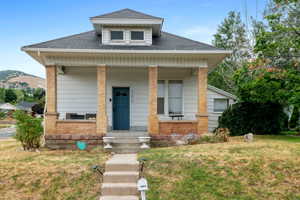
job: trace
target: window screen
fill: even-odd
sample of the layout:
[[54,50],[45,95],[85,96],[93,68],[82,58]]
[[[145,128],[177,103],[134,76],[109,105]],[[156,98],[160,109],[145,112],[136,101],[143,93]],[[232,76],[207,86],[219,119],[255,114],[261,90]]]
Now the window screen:
[[110,32],[111,34],[111,40],[123,40],[123,31],[112,31]]
[[169,82],[168,93],[169,112],[170,115],[175,114],[182,114],[182,106],[183,100],[182,102],[183,96],[182,98],[183,90],[183,84],[181,80],[177,81],[178,80],[174,81],[170,80]]
[[157,112],[158,114],[162,114],[166,113],[164,111],[165,95],[165,85],[163,80],[159,80],[158,83],[158,93],[157,97],[158,95],[157,100]]
[[229,102],[228,103],[228,99],[214,99],[214,112],[222,112],[226,110],[228,106]]
[[144,32],[142,31],[131,31],[131,40],[144,40]]

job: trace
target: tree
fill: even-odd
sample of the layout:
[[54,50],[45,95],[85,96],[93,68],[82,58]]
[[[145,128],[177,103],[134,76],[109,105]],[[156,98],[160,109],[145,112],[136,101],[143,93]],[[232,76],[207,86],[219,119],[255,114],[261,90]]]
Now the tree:
[[273,0],[269,5],[265,13],[265,18],[267,22],[267,29],[261,29],[259,33],[256,36],[256,43],[254,49],[255,53],[257,53],[260,58],[268,60],[270,66],[275,67],[287,69],[292,69],[300,70],[300,27],[300,0]]
[[237,89],[236,94],[241,102],[269,103],[279,104],[286,107],[292,105],[299,107],[300,105],[300,72],[294,70],[290,70],[280,69],[273,67],[269,67],[268,64],[258,59],[253,62],[246,65],[235,73],[234,78]]
[[17,96],[15,92],[13,92],[15,91],[11,89],[7,89],[5,92],[5,100],[4,98],[5,102],[14,103],[16,102],[17,98]]
[[235,71],[243,66],[247,61],[250,57],[249,41],[247,35],[246,29],[241,19],[240,14],[233,11],[231,11],[218,28],[217,32],[214,36],[213,44],[217,47],[228,50],[232,50],[232,55],[224,60],[221,64],[218,65],[214,71],[209,74],[209,83],[217,87],[233,93],[235,92],[235,83],[233,79],[233,75]]
[[45,90],[41,88],[36,88],[38,89],[35,89],[33,93],[33,97],[37,100],[38,100],[42,99],[45,95]]
[[0,88],[0,102],[4,102],[5,100],[5,89],[4,88]]

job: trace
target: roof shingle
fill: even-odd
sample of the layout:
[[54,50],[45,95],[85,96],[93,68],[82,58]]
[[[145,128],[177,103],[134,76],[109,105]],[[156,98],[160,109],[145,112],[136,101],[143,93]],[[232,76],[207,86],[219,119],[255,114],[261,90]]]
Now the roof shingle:
[[126,8],[127,9],[124,9],[116,11],[109,13],[96,16],[90,18],[119,18],[136,19],[163,19],[159,17],[157,17],[143,13],[130,9]]
[[103,45],[102,42],[101,35],[97,35],[95,31],[89,31],[82,33],[52,40],[36,44],[25,46],[22,48],[46,48],[69,49],[92,49],[99,50],[97,49],[118,50],[204,50],[208,51],[213,50],[224,50],[215,47],[211,45],[203,43],[172,34],[166,32],[162,32],[160,37],[153,37],[152,46],[142,46],[120,45]]

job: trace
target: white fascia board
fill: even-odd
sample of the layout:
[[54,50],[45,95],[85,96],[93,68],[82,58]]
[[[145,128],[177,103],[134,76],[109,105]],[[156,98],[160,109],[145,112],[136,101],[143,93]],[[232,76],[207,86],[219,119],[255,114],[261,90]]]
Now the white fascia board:
[[234,100],[238,99],[236,98],[238,97],[234,95],[221,89],[215,87],[211,85],[208,85],[207,87],[208,89],[213,91],[222,95],[230,98]]
[[163,20],[161,19],[123,19],[117,18],[119,19],[108,18],[102,19],[98,18],[93,18],[89,20],[94,24],[112,25],[117,25],[121,24],[130,25],[138,24],[136,25],[142,24],[140,25],[157,24],[162,24],[163,22]]
[[155,54],[165,53],[168,54],[222,54],[229,55],[233,52],[230,50],[122,50],[102,49],[73,49],[53,48],[36,48],[24,47],[20,49],[23,51],[28,51],[47,52],[56,52],[75,53],[141,53],[146,54],[144,53]]

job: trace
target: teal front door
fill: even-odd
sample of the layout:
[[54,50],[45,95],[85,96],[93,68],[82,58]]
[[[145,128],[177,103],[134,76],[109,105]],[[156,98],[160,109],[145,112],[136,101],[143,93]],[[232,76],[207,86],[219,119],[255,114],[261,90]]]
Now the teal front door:
[[113,88],[113,129],[116,130],[129,130],[130,125],[129,112],[130,114],[129,92],[129,88],[124,88],[116,87],[118,88]]

